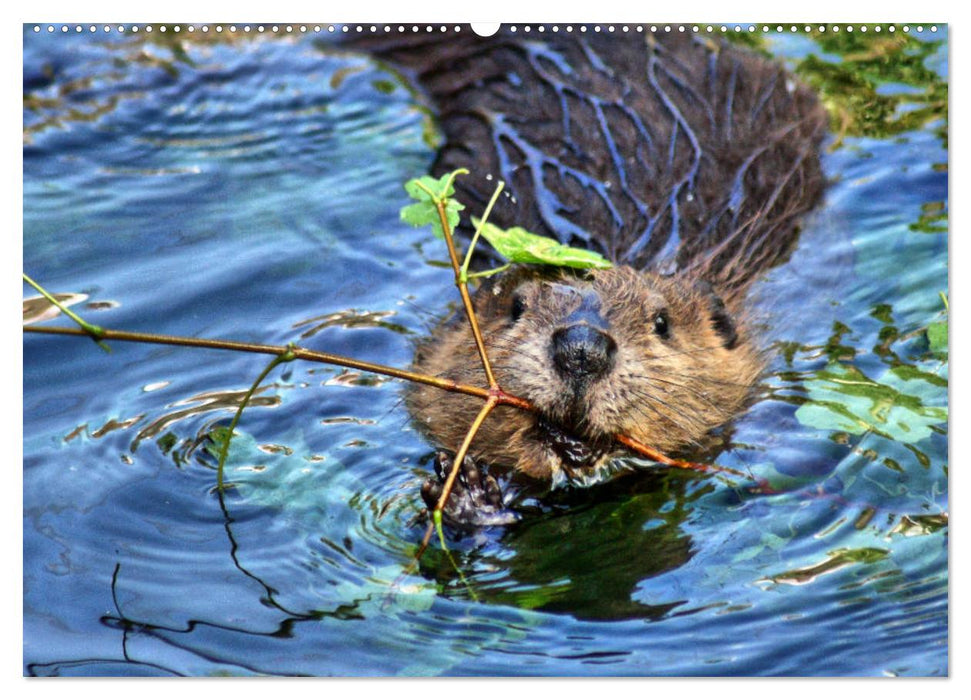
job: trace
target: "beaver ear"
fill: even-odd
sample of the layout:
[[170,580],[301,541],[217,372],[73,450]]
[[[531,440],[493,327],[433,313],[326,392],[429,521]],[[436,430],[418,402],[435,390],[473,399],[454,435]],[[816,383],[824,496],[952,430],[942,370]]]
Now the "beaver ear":
[[721,336],[725,349],[733,349],[738,344],[738,334],[735,322],[725,305],[722,299],[716,292],[711,284],[704,280],[700,280],[697,284],[699,290],[707,300],[708,308],[714,330]]

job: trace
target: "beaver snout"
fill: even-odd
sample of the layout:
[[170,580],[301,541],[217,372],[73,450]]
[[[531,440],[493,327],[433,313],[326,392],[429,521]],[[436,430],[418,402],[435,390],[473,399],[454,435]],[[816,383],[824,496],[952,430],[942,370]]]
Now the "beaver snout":
[[607,374],[613,366],[616,353],[616,343],[608,334],[586,323],[580,323],[555,330],[552,337],[551,354],[554,365],[561,376],[572,384],[584,384]]

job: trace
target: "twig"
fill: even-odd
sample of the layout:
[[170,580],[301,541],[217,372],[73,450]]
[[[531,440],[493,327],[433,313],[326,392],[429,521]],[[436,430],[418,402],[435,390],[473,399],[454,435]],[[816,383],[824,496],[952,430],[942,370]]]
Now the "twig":
[[631,450],[662,464],[678,468],[706,473],[718,472],[730,474],[746,479],[750,476],[737,470],[721,466],[699,463],[671,458],[635,439],[624,434],[618,433],[613,436],[615,441],[623,445]]
[[[366,362],[335,354],[311,350],[297,346],[292,347],[250,343],[231,340],[186,337],[107,329],[99,329],[102,338],[109,340],[236,351],[273,355],[284,355],[289,352],[297,359],[341,366],[429,385],[447,391],[475,396],[486,399],[495,394],[500,405],[510,405],[529,411],[535,410],[530,402],[505,392],[495,392],[488,389],[461,384],[453,381],[378,364]],[[23,332],[60,335],[85,336],[89,334],[83,330],[69,327],[24,325]]]
[[[455,278],[455,283],[459,291],[477,349],[490,389],[495,390],[499,388],[493,373],[474,311],[466,280],[462,272],[448,219],[446,208],[448,198],[446,194],[452,181],[451,179],[440,197],[432,193],[432,198],[438,212]],[[501,182],[493,199],[497,197],[502,188]],[[461,172],[457,170],[452,176]]]
[[474,437],[488,415],[499,402],[498,395],[492,395],[487,400],[471,425],[460,448],[455,455],[452,468],[443,486],[442,493],[432,513],[433,522],[430,522],[415,558],[420,559],[430,541],[433,530],[437,530],[443,549],[447,550],[442,529],[442,513],[455,481]]
[[[107,340],[204,348],[282,356],[292,352],[293,358],[365,371],[372,373],[424,384],[454,393],[459,393],[486,399],[495,398],[497,405],[507,405],[535,413],[536,409],[531,402],[499,389],[493,390],[459,383],[449,380],[373,363],[366,362],[335,354],[311,350],[297,346],[292,347],[250,343],[232,340],[184,337],[100,328],[100,336]],[[672,459],[634,439],[622,434],[615,434],[614,439],[634,452],[665,465],[698,471],[723,471],[744,478],[749,477],[738,471],[712,465],[707,465]],[[23,332],[54,335],[89,336],[84,329],[70,327],[23,325]]]

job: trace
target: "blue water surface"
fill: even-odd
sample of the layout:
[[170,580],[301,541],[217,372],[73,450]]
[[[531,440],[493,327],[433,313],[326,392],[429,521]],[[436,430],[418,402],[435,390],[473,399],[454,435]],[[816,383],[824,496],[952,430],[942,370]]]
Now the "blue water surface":
[[[752,474],[766,489],[735,479],[657,470],[618,481],[506,531],[488,531],[450,543],[451,559],[433,547],[416,569],[412,557],[424,531],[418,495],[433,447],[411,427],[397,380],[300,361],[274,370],[242,416],[226,470],[233,489],[218,497],[211,430],[226,425],[268,356],[112,341],[109,355],[86,339],[24,334],[24,674],[35,675],[942,675],[948,674],[947,358],[929,346],[925,328],[944,319],[941,293],[947,291],[947,152],[939,123],[929,121],[892,136],[846,135],[823,155],[830,186],[824,205],[807,221],[798,251],[754,289],[752,307],[773,349],[771,369],[757,403],[730,428],[728,447],[713,461]],[[449,310],[456,297],[440,241],[399,221],[406,179],[426,173],[434,157],[434,130],[420,99],[400,75],[312,35],[157,39],[117,35],[34,32],[24,28],[24,271],[56,293],[73,294],[73,310],[107,328],[310,347],[400,367],[409,365],[415,341]],[[782,36],[770,42],[774,54],[793,63],[815,49],[806,38]],[[948,71],[943,31],[927,64],[942,78]]]

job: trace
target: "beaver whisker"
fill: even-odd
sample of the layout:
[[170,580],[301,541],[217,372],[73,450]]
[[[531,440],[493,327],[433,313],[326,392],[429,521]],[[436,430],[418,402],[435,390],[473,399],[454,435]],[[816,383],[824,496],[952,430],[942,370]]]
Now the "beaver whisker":
[[713,408],[721,408],[715,404],[709,396],[697,389],[684,383],[677,382],[660,377],[656,375],[649,375],[645,374],[640,376],[650,382],[658,382],[682,388],[688,391],[706,403]]
[[[703,424],[697,419],[693,419],[690,415],[677,410],[668,403],[658,397],[646,392],[638,392],[634,393],[645,402],[643,406],[633,406],[632,410],[643,415],[642,408],[649,408],[660,418],[683,430],[688,431],[690,426],[679,420],[681,418],[687,418],[689,423],[696,423],[699,427]],[[666,413],[651,405],[656,404],[668,409],[671,413]]]
[[[752,388],[752,382],[735,382],[728,380],[712,378],[706,378],[703,383],[707,385],[712,384],[728,387],[745,388]],[[652,375],[642,374],[632,375],[632,377],[639,378],[650,379]],[[677,373],[669,376],[672,376],[686,378],[685,376]],[[687,385],[682,384],[681,386],[687,388]]]
[[[683,428],[688,427],[682,419],[689,424],[694,423],[701,426],[700,419],[691,413],[685,411],[683,406],[674,405],[656,394],[642,390],[632,392],[633,396],[642,400],[659,415],[663,415],[669,417],[673,423]],[[666,412],[654,407],[659,406],[668,411]]]

